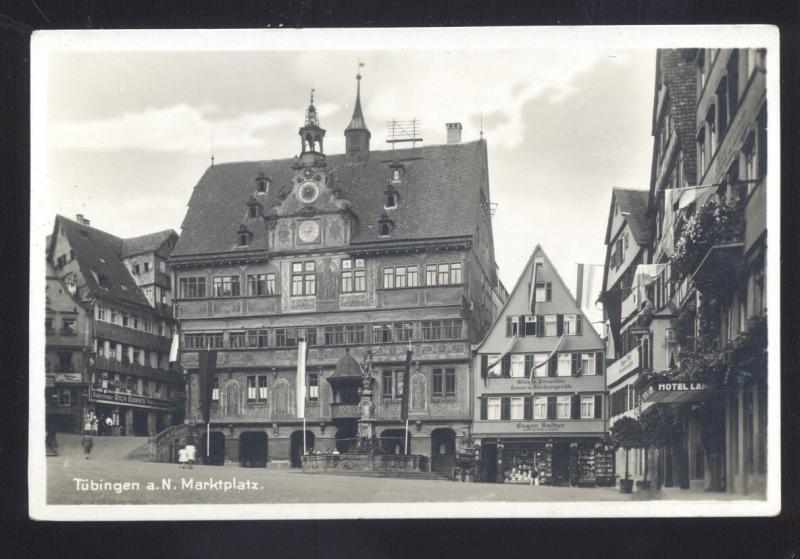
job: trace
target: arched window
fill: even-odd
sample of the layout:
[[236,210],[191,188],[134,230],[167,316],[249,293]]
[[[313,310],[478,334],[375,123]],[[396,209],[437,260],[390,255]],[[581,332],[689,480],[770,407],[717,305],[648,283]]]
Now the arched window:
[[386,195],[385,209],[393,209],[397,208],[398,197],[396,193],[390,193]]
[[391,226],[390,222],[383,222],[379,224],[380,231],[380,235],[383,236],[389,236],[391,232]]

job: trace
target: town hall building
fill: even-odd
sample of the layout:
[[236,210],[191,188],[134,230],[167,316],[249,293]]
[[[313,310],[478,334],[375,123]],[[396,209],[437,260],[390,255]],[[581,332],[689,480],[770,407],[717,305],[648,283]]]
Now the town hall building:
[[[181,328],[181,364],[187,373],[187,424],[205,445],[206,436],[198,401],[198,350],[209,348],[219,352],[212,393],[210,447],[211,462],[261,467],[299,467],[304,446],[316,452],[345,452],[355,440],[359,389],[366,353],[370,352],[377,434],[386,453],[403,453],[406,423],[400,419],[402,390],[409,389],[409,453],[424,456],[424,469],[447,472],[454,464],[457,445],[468,438],[472,414],[471,345],[479,341],[492,323],[505,297],[494,257],[486,141],[460,142],[461,124],[448,123],[448,144],[377,151],[370,148],[371,135],[361,109],[359,76],[354,111],[345,135],[345,154],[328,155],[323,148],[326,133],[312,99],[299,132],[300,156],[276,160],[211,164],[193,190],[179,240],[169,259],[176,288],[176,314]],[[303,423],[296,412],[296,380],[298,340],[308,342],[304,444]],[[402,381],[407,349],[414,351],[409,388]]]

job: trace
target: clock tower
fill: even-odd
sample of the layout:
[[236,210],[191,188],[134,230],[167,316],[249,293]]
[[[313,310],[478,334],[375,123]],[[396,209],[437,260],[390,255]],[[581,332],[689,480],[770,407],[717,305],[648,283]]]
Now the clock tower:
[[352,214],[349,201],[341,197],[337,189],[331,186],[335,179],[327,164],[323,147],[323,142],[326,130],[320,127],[312,90],[310,103],[306,111],[305,122],[298,132],[301,139],[301,152],[292,166],[291,186],[283,191],[278,205],[269,211],[266,217],[269,232],[270,246],[275,250],[312,250],[327,246],[341,246],[349,242]]

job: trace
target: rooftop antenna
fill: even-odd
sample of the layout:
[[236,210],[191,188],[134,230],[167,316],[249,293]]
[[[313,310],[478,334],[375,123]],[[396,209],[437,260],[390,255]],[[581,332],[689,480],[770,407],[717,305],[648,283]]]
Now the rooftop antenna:
[[214,165],[214,159],[215,161],[214,152],[214,132],[212,128],[211,139],[211,154],[210,158],[212,168]]
[[387,122],[388,132],[388,138],[386,142],[392,144],[392,149],[395,149],[395,144],[403,142],[412,142],[412,150],[418,141],[422,143],[423,139],[420,135],[421,131],[421,122],[415,118],[414,119],[401,121],[394,119],[391,121]]
[[480,116],[480,137],[482,140],[483,136],[483,115],[481,111]]

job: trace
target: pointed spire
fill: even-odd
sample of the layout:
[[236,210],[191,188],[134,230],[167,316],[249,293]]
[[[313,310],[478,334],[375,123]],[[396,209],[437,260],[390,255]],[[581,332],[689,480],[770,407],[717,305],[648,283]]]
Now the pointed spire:
[[314,105],[314,93],[315,89],[311,89],[310,96],[310,102],[309,106],[306,111],[305,126],[319,126],[319,122],[315,106]]
[[360,67],[364,67],[364,63],[359,62],[359,70],[356,77],[357,81],[357,95],[353,114],[349,125],[346,130],[368,130],[362,111],[360,99],[360,84],[362,77],[360,73]]

